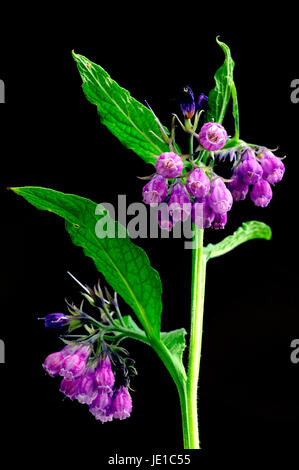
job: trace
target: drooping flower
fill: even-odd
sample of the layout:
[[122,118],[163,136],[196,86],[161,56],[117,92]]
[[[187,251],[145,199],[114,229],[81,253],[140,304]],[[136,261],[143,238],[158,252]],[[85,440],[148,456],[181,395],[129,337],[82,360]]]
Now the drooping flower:
[[65,378],[63,378],[60,384],[60,391],[66,395],[66,396],[72,400],[73,400],[77,397],[78,387],[80,383],[81,379],[80,376],[79,378],[72,380],[68,380]]
[[216,214],[213,223],[213,228],[217,230],[220,229],[224,229],[227,222],[227,213],[222,213],[224,214]]
[[191,196],[202,199],[207,195],[210,189],[210,181],[208,177],[204,171],[200,168],[195,168],[190,174],[187,179],[186,182],[186,186],[188,191]]
[[91,404],[96,397],[98,392],[98,388],[97,384],[95,380],[95,367],[96,366],[92,365],[87,368],[82,377],[80,377],[78,386],[77,391],[76,397],[79,402],[83,404]]
[[215,213],[213,211],[210,207],[208,202],[208,198],[207,197],[203,200],[195,200],[195,201],[192,207],[192,220],[195,225],[202,229],[208,228],[211,227],[213,221],[215,217]]
[[230,192],[227,188],[224,182],[219,178],[215,178],[212,183],[211,191],[208,196],[208,202],[211,209],[217,214],[223,214],[227,212],[231,209],[233,202],[232,194]]
[[234,173],[231,179],[233,180],[228,183],[228,188],[232,195],[234,200],[237,201],[243,200],[245,199],[248,192],[249,188],[248,184],[244,183],[240,178],[238,174]]
[[172,217],[169,211],[168,206],[166,203],[162,203],[159,207],[157,214],[158,223],[161,229],[169,231],[171,231],[173,227],[173,222]]
[[227,132],[221,124],[212,122],[207,122],[209,123],[204,124],[201,129],[199,133],[199,141],[203,148],[210,151],[215,151],[221,149],[225,144],[228,138]]
[[83,375],[84,371],[85,371],[86,365],[87,360],[90,353],[90,345],[80,345],[74,352],[66,356],[63,361],[59,374],[64,377],[68,380],[72,380]]
[[113,387],[115,382],[115,378],[114,374],[112,370],[111,363],[109,356],[108,355],[106,356],[100,357],[94,376],[96,384],[104,389],[109,389],[109,391]]
[[261,166],[256,159],[255,154],[252,149],[248,148],[243,152],[242,157],[241,163],[237,166],[235,172],[239,177],[242,182],[248,185],[255,184],[261,179],[263,174],[263,170]]
[[111,409],[113,413],[113,417],[122,420],[127,418],[130,416],[132,409],[132,400],[127,388],[123,386],[120,386],[114,393],[111,406]]
[[43,367],[50,376],[56,376],[60,373],[65,357],[73,352],[75,348],[71,345],[67,345],[60,351],[52,353],[51,354],[47,356],[43,364],[42,363]]
[[167,191],[167,183],[165,178],[158,174],[153,176],[153,177],[144,187],[142,192],[143,198],[144,203],[148,204],[153,207],[157,206],[166,199]]
[[253,185],[252,189],[250,193],[250,197],[256,206],[265,207],[267,206],[272,198],[272,190],[270,185],[266,180],[262,179],[254,185]]
[[163,152],[157,159],[155,167],[157,173],[165,178],[174,178],[180,176],[182,172],[183,168],[183,162],[181,157],[177,154],[173,152]]
[[263,170],[263,178],[270,183],[273,184],[280,182],[283,176],[285,171],[285,167],[281,159],[275,156],[272,152],[268,150],[264,150],[259,156],[261,159],[261,166]]
[[168,208],[174,225],[179,221],[185,221],[189,216],[191,212],[192,206],[191,202],[187,194],[185,185],[181,181],[175,183],[172,189],[171,196],[168,203]]
[[112,407],[111,408],[112,402],[112,391],[100,389],[97,395],[91,404],[90,403],[89,409],[96,419],[102,422],[112,421],[114,417]]

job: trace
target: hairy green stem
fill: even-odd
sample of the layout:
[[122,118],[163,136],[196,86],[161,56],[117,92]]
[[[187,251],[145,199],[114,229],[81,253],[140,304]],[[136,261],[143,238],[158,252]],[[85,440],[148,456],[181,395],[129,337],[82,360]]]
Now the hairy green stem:
[[204,301],[206,264],[206,257],[203,248],[203,238],[204,230],[194,227],[195,234],[194,239],[195,248],[193,248],[192,261],[192,280],[191,303],[191,320],[188,369],[187,380],[187,427],[189,436],[188,440],[190,449],[200,449],[198,418],[198,406],[197,402],[199,373],[202,341]]

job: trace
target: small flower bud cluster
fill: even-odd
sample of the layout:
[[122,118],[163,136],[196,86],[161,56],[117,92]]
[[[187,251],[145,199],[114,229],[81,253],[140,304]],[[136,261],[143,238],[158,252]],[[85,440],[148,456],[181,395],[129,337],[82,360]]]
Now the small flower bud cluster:
[[[52,377],[61,376],[60,391],[72,400],[76,400],[82,404],[87,404],[94,417],[102,422],[128,418],[132,410],[132,401],[129,391],[130,375],[135,375],[136,371],[132,364],[134,361],[128,357],[123,358],[121,352],[128,356],[127,351],[117,346],[108,343],[105,334],[105,329],[109,328],[110,333],[109,338],[113,335],[113,325],[117,336],[118,330],[117,325],[113,319],[113,315],[117,310],[118,316],[122,324],[122,318],[119,310],[116,295],[113,299],[106,289],[108,300],[104,298],[100,284],[93,290],[79,283],[85,290],[84,296],[92,307],[96,308],[100,314],[100,320],[96,320],[82,311],[83,303],[80,309],[68,304],[72,316],[66,316],[62,314],[49,314],[44,318],[46,327],[59,330],[64,326],[74,329],[74,319],[81,319],[83,323],[77,321],[75,328],[86,325],[91,333],[89,338],[79,334],[75,342],[71,341],[61,350],[48,355],[43,364],[45,371]],[[68,335],[63,336],[68,339]]]
[[60,351],[50,354],[45,360],[43,364],[44,368],[50,376],[63,376],[60,386],[60,391],[72,400],[77,399],[79,403],[88,405],[90,412],[94,415],[96,419],[102,422],[111,421],[115,418],[118,419],[124,419],[130,416],[132,409],[132,401],[127,387],[123,385],[115,386],[115,375],[112,369],[111,361],[108,355],[102,355],[97,359],[89,359],[92,349],[89,344],[81,344],[77,345],[67,345]]
[[194,116],[195,111],[197,107],[198,111],[202,111],[201,110],[205,111],[207,109],[208,101],[208,97],[202,93],[200,94],[196,105],[193,92],[191,88],[187,86],[186,86],[181,94],[180,103],[180,107],[183,114],[185,118],[190,119]]
[[256,206],[265,207],[268,205],[273,196],[271,185],[280,182],[285,172],[284,165],[280,158],[276,157],[270,150],[264,149],[256,155],[256,153],[251,148],[247,148],[242,152],[241,160],[234,170],[231,180],[228,186],[235,201],[244,200],[250,190],[250,198]]

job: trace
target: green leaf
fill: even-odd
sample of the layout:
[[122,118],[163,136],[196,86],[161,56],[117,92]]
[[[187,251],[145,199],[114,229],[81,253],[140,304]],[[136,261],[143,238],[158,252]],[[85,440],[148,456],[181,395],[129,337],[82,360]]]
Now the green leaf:
[[204,249],[207,259],[217,257],[227,253],[243,243],[253,239],[263,239],[270,240],[272,235],[270,227],[264,223],[256,221],[251,221],[242,224],[242,227],[240,227],[231,235],[227,237],[219,243],[214,245],[212,244],[207,245]]
[[[46,188],[32,187],[10,188],[39,209],[51,211],[66,220],[66,228],[69,233],[74,244],[83,248],[85,255],[92,258],[99,272],[103,273],[107,281],[120,295],[133,310],[149,338],[159,338],[160,332],[160,323],[162,307],[161,299],[162,289],[161,282],[158,272],[151,267],[146,253],[139,247],[132,243],[124,227],[112,219],[104,207],[82,197],[70,194],[66,194]],[[105,236],[101,227],[104,222],[106,223],[108,236],[100,238],[96,235]],[[114,238],[109,236],[115,234]]]
[[82,87],[86,97],[92,104],[96,105],[102,123],[120,140],[123,145],[132,150],[148,163],[155,164],[156,160],[153,155],[159,155],[164,152],[169,151],[169,146],[160,140],[161,136],[158,124],[153,113],[145,106],[132,97],[128,91],[117,84],[102,67],[92,62],[83,56],[73,52],[72,54],[77,66],[83,82]]
[[[161,332],[160,340],[164,345],[167,349],[169,353],[176,370],[180,372],[181,376],[185,379],[186,375],[185,369],[183,363],[183,353],[185,349],[186,345],[185,337],[186,335],[186,330],[183,328],[167,332]],[[130,315],[128,315],[123,317],[123,320],[126,326],[132,333],[131,337],[140,341],[150,344],[147,339],[143,332],[134,321]],[[129,333],[127,337],[130,337]]]
[[178,363],[182,364],[183,354],[184,351],[186,346],[185,335],[186,337],[186,331],[184,328],[180,329],[179,329],[168,332],[162,332],[161,334],[161,338],[166,347],[167,347]]
[[233,76],[234,62],[231,56],[230,50],[228,46],[224,43],[220,41],[216,38],[217,42],[222,49],[225,55],[225,59],[223,64],[216,72],[214,77],[216,86],[210,92],[208,97],[209,99],[209,107],[206,113],[206,123],[213,119],[217,122],[221,124],[224,118],[228,103],[231,95],[233,83]]
[[232,91],[233,109],[233,113],[235,124],[235,131],[234,140],[239,140],[240,133],[239,122],[239,112],[238,103],[237,92],[236,87],[234,81],[232,83]]

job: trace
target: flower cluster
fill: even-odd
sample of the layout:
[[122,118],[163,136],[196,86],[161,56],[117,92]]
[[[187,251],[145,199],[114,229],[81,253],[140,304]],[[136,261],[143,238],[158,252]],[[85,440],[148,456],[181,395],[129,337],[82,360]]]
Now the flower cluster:
[[113,318],[113,309],[117,311],[121,325],[123,321],[119,311],[116,296],[112,299],[107,290],[108,299],[105,299],[99,285],[94,290],[80,284],[85,290],[84,296],[92,306],[97,308],[101,317],[100,321],[83,312],[83,303],[79,309],[73,305],[68,304],[71,315],[66,315],[62,313],[55,313],[47,315],[44,319],[46,328],[60,330],[65,326],[69,326],[69,331],[79,327],[85,327],[89,335],[77,335],[75,340],[71,340],[72,336],[66,334],[62,338],[67,345],[62,349],[47,356],[43,364],[44,369],[52,377],[61,376],[60,391],[72,400],[76,399],[79,403],[88,405],[90,411],[96,419],[105,422],[115,419],[122,420],[130,416],[132,409],[132,400],[129,392],[131,376],[137,373],[133,365],[134,361],[128,357],[128,352],[118,346],[119,342],[120,327]]
[[96,358],[92,357],[92,349],[90,344],[68,344],[60,351],[49,354],[42,365],[50,376],[59,376],[63,377],[60,385],[60,391],[72,400],[77,399],[80,403],[89,405],[89,409],[96,419],[102,422],[111,421],[115,418],[124,419],[130,416],[132,409],[132,401],[127,387],[123,385],[115,386],[115,375],[112,369],[110,356],[105,353]]
[[[227,222],[227,213],[231,210],[233,201],[244,200],[249,192],[251,199],[256,206],[267,207],[272,197],[272,191],[271,186],[282,179],[285,169],[281,159],[274,155],[270,150],[249,145],[241,140],[237,146],[237,151],[228,145],[228,135],[225,129],[221,124],[214,122],[208,122],[203,124],[198,134],[195,133],[200,115],[206,108],[208,100],[206,96],[201,94],[198,101],[194,124],[190,123],[196,108],[193,92],[190,88],[186,86],[180,104],[185,120],[185,126],[178,120],[181,126],[192,138],[196,137],[199,145],[197,149],[200,153],[193,159],[196,154],[186,155],[180,155],[175,152],[174,142],[169,140],[170,151],[157,156],[155,167],[156,172],[144,187],[142,193],[144,202],[153,207],[158,207],[158,222],[161,228],[170,231],[177,222],[186,220],[190,215],[194,224],[203,229],[211,227],[215,229],[223,229]],[[231,160],[235,160],[234,169],[231,176],[228,180],[215,173],[215,168],[219,160],[229,154]],[[206,166],[209,159],[213,162],[213,166]],[[236,152],[239,158],[236,160]]]

